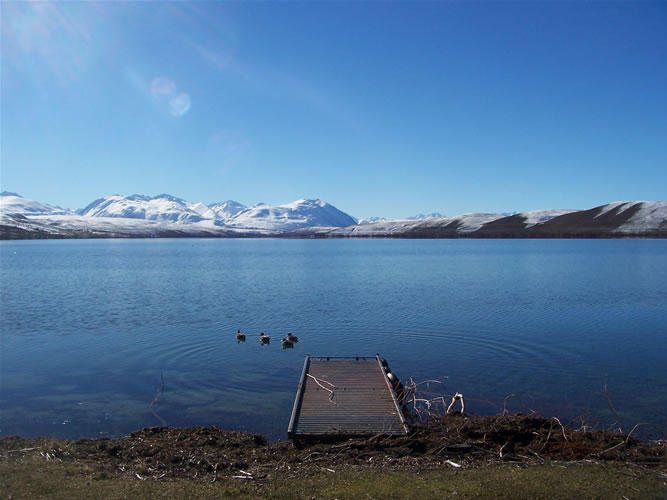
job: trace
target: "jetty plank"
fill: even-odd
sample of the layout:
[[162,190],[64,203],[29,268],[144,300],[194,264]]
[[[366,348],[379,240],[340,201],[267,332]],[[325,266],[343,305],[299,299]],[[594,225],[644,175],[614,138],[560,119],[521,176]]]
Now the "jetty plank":
[[403,435],[407,433],[407,426],[397,402],[379,355],[373,357],[336,358],[332,357],[306,357],[287,434],[290,438],[305,437],[324,437],[383,434],[388,435]]

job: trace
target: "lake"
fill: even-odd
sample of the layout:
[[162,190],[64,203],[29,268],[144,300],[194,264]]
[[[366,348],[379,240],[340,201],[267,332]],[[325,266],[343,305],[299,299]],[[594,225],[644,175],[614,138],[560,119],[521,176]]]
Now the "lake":
[[[305,354],[337,356],[382,355],[401,379],[447,378],[437,389],[444,394],[464,393],[468,413],[501,414],[506,395],[509,411],[536,412],[574,422],[585,419],[603,429],[615,422],[604,393],[605,383],[618,413],[629,428],[640,421],[665,426],[667,400],[667,240],[377,240],[159,239],[151,240],[63,240],[0,242],[1,297],[0,435],[45,436],[69,438],[125,435],[139,428],[165,424],[175,427],[205,425],[262,433],[272,440],[284,439]],[[281,349],[280,340],[289,331],[300,337],[294,349]],[[258,339],[261,331],[272,337],[271,345],[261,346]],[[248,334],[245,344],[234,340],[237,328]]]

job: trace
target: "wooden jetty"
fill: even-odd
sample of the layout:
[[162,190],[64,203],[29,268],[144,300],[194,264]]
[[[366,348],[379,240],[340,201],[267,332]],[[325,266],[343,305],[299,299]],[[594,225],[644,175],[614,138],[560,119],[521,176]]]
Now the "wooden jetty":
[[379,355],[372,357],[312,357],[307,354],[304,364],[288,429],[288,437],[293,439],[304,438],[327,438],[344,436],[381,434],[390,435],[407,435],[408,428],[387,375],[387,369]]

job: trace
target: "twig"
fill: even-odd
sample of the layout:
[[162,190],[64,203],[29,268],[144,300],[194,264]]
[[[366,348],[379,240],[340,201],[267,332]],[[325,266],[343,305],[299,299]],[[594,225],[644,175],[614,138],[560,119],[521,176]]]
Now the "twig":
[[508,414],[509,413],[506,408],[506,404],[508,399],[515,397],[516,397],[516,394],[510,394],[504,398],[503,411],[502,415],[504,416]]
[[541,452],[545,447],[550,439],[553,428],[553,421],[551,421],[550,424],[551,424],[550,427],[547,437],[543,445],[542,446],[539,451]]
[[[310,374],[306,374],[306,375],[314,380],[317,385],[326,391],[328,391],[330,394],[329,398],[329,402],[337,406],[338,406],[336,402],[333,399],[335,395],[333,390],[327,388],[323,386],[320,382],[320,380]],[[326,383],[333,387],[333,388],[337,388],[335,385],[327,381],[322,380],[322,382]]]
[[605,395],[610,409],[615,416],[623,434],[627,434],[625,426],[616,411],[612,403],[609,395],[608,388],[607,384],[605,383],[604,389],[605,391]]
[[565,429],[564,427],[558,418],[554,417],[551,417],[560,425],[562,432],[563,436],[566,442],[568,439],[565,433]]
[[456,401],[460,400],[461,402],[461,414],[465,413],[464,412],[465,407],[464,398],[463,394],[457,392],[452,398],[452,400],[446,412],[449,415]]
[[628,443],[633,433],[638,427],[646,425],[652,425],[650,424],[642,423],[638,423],[631,429],[630,433],[627,434],[624,440],[617,444],[599,453],[599,455],[606,453]]
[[315,455],[321,455],[324,453],[318,452],[311,452],[302,459],[302,461],[306,461],[310,459],[310,457],[314,456]]
[[435,383],[442,384],[443,382],[438,380],[432,379],[428,379],[424,381],[417,383],[414,382],[411,377],[411,380],[412,386],[417,387],[421,385],[426,384],[428,389],[430,389],[430,383]]
[[163,374],[161,371],[161,385],[157,392],[155,397],[151,403],[150,403],[149,407],[153,415],[160,421],[162,425],[166,427],[167,425],[166,421],[159,415],[157,413],[154,408],[160,398],[163,394],[164,390],[164,381]]
[[487,453],[495,456],[496,455],[494,452],[479,446],[475,445],[470,445],[474,448]]
[[319,379],[314,376],[310,374],[305,374],[309,377],[316,381],[322,388],[321,383],[325,383],[335,389],[337,386],[330,382],[322,379]]

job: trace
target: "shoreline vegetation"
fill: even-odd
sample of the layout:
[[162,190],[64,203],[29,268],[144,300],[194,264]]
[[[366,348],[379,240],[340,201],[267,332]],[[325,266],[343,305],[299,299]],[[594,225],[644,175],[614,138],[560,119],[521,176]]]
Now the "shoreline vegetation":
[[269,442],[261,435],[221,430],[215,427],[174,428],[156,427],[136,431],[125,437],[69,440],[10,437],[0,438],[0,490],[12,498],[125,498],[193,498],[222,496],[292,498],[326,498],[367,496],[373,498],[406,497],[415,495],[497,498],[566,498],[585,496],[591,498],[662,498],[667,492],[667,444],[664,440],[644,441],[633,438],[634,429],[626,433],[562,425],[559,419],[520,414],[492,416],[450,414],[414,426],[406,437],[369,436],[334,439],[327,442]]

